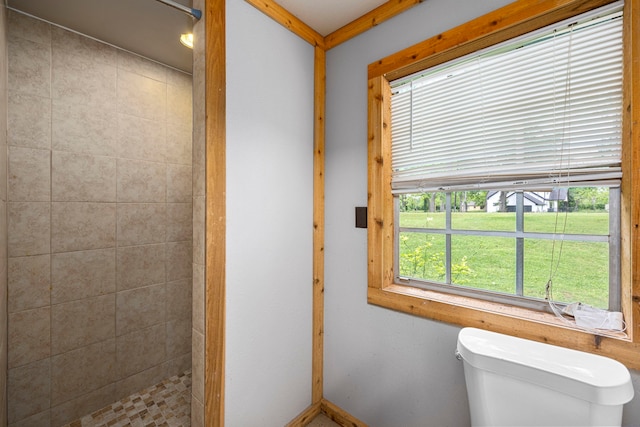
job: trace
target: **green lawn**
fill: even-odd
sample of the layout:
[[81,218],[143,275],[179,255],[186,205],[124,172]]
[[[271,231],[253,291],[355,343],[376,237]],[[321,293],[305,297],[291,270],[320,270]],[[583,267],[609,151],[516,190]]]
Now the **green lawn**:
[[[544,298],[546,284],[553,270],[553,296],[555,300],[565,302],[577,301],[604,308],[608,307],[608,245],[604,243],[557,241],[534,239],[525,239],[524,292],[526,296]],[[455,284],[508,293],[515,291],[515,238],[452,235],[452,275]],[[400,267],[402,275],[444,282],[444,236],[438,234],[402,233],[400,237]],[[574,234],[608,234],[608,213],[590,213],[529,213],[525,215],[525,232],[552,232],[556,230]],[[452,214],[452,226],[456,229],[513,231],[515,227],[515,214],[501,213],[470,212]],[[402,212],[400,219],[401,227],[444,228],[444,213]]]

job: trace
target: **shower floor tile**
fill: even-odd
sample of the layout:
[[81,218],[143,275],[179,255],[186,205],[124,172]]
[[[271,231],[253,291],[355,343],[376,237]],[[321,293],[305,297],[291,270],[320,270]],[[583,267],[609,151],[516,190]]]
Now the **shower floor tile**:
[[138,393],[132,395],[70,423],[62,427],[190,427],[191,375],[191,370],[181,375],[171,377]]

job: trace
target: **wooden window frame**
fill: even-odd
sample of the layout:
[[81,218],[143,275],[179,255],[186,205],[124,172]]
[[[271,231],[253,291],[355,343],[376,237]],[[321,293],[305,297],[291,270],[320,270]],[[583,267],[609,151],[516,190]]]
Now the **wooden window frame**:
[[640,204],[635,196],[640,190],[638,175],[635,170],[640,168],[640,144],[636,127],[640,122],[640,80],[640,0],[626,0],[624,8],[624,74],[622,162],[623,178],[621,189],[621,303],[627,326],[626,333],[599,335],[570,327],[550,314],[523,308],[419,288],[394,281],[394,213],[391,181],[390,82],[422,70],[613,2],[609,0],[544,0],[536,2],[517,0],[511,4],[368,65],[368,72],[368,303],[458,326],[471,326],[611,357],[634,369],[640,369],[640,302],[639,269],[635,260],[640,245],[638,235]]

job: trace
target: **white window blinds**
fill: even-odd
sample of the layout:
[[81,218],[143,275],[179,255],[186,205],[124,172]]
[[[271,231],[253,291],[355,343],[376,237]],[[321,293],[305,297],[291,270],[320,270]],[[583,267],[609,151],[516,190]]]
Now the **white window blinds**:
[[573,19],[433,68],[392,84],[392,186],[394,193],[454,189],[531,187],[538,184],[555,185],[589,181],[590,186],[617,185],[621,176],[622,57],[622,5],[618,4]]

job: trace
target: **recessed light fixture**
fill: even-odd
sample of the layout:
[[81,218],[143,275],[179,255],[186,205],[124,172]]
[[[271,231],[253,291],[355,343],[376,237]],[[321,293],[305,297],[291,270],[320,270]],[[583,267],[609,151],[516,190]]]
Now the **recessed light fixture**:
[[189,48],[193,49],[193,41],[194,37],[192,33],[185,33],[180,35],[180,42],[185,46]]

